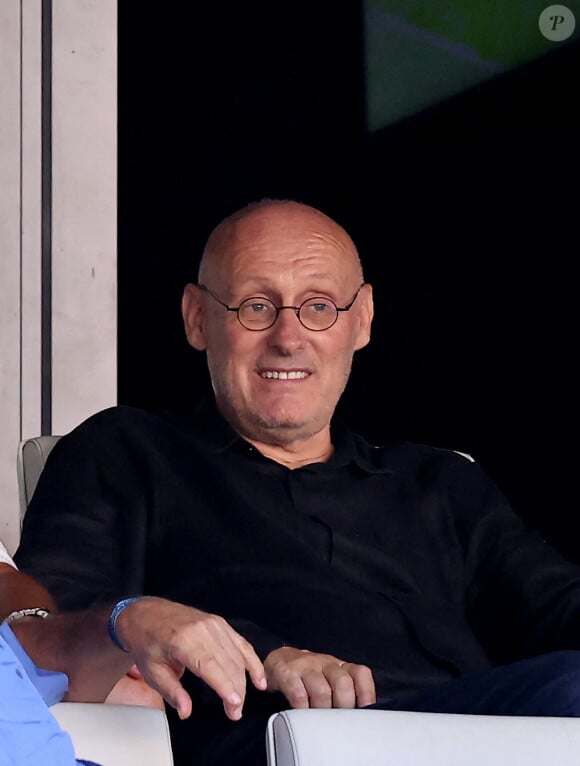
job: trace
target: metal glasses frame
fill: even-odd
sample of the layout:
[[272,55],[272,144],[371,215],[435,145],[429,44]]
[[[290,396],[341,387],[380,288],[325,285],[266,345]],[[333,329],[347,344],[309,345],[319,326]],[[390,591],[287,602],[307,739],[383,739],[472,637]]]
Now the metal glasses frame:
[[[217,297],[217,295],[205,285],[200,283],[197,285],[200,289],[208,294],[220,305],[230,312],[235,312],[240,325],[249,331],[258,332],[266,330],[273,326],[277,320],[281,310],[286,309],[290,309],[294,311],[300,323],[307,329],[313,332],[320,332],[330,329],[336,322],[340,312],[345,312],[350,310],[357,298],[361,288],[364,284],[364,281],[358,288],[353,297],[344,307],[339,307],[330,299],[320,296],[314,296],[305,300],[298,306],[277,306],[269,299],[262,296],[252,296],[245,299],[236,307],[230,306]],[[319,328],[313,328],[306,325],[300,315],[301,310],[306,304],[318,299],[331,304],[335,307],[336,314],[333,320],[327,327]],[[263,327],[256,328],[249,327],[240,320],[240,310],[246,303],[253,301],[267,301],[275,310],[275,315],[271,323]]]

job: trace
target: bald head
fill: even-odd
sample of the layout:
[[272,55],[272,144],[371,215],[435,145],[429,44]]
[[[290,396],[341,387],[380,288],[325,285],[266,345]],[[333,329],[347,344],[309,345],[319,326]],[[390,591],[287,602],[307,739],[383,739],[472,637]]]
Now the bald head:
[[[277,235],[286,242],[302,240],[309,252],[314,252],[325,243],[333,243],[346,279],[352,274],[359,284],[363,282],[363,272],[356,246],[345,229],[328,216],[312,206],[290,200],[265,199],[250,204],[236,211],[220,222],[209,236],[201,258],[198,277],[200,283],[214,283],[216,279],[221,282],[240,248],[246,249],[250,242],[257,248],[269,237]],[[305,241],[305,233],[310,235]]]

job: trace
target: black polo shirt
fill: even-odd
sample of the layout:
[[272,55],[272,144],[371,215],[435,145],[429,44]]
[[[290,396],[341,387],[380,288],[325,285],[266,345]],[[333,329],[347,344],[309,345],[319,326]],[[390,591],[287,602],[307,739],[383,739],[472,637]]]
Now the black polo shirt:
[[180,419],[127,407],[113,407],[94,416],[57,442],[25,518],[17,564],[48,587],[65,610],[139,594],[162,596],[222,615],[253,643],[262,658],[272,649],[284,644],[335,655],[346,660],[372,666],[381,698],[395,697],[491,664],[551,649],[578,646],[579,569],[556,554],[512,512],[503,496],[477,465],[451,451],[403,442],[377,447],[335,422],[332,427],[334,453],[329,461],[291,470],[265,457],[235,433],[207,401],[192,416]]

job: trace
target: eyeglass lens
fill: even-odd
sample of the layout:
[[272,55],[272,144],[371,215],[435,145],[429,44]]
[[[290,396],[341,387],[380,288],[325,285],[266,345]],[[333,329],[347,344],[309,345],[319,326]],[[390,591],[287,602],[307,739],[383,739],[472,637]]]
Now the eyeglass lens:
[[[278,308],[268,299],[254,299],[250,298],[242,302],[238,310],[238,317],[241,324],[248,329],[265,329],[274,324],[276,320],[278,312],[283,309],[297,310],[293,307],[282,307]],[[312,330],[321,330],[329,328],[337,319],[337,308],[333,302],[325,299],[316,297],[306,301],[298,308],[298,318],[305,327]]]

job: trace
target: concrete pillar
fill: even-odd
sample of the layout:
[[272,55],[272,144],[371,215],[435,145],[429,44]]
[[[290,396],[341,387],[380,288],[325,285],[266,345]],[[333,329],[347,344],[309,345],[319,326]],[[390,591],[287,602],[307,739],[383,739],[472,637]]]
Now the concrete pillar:
[[116,194],[117,0],[1,0],[0,5],[0,90],[3,102],[0,111],[0,433],[0,535],[11,552],[15,549],[20,534],[15,455],[20,439],[43,432],[64,433],[91,414],[116,402]]

